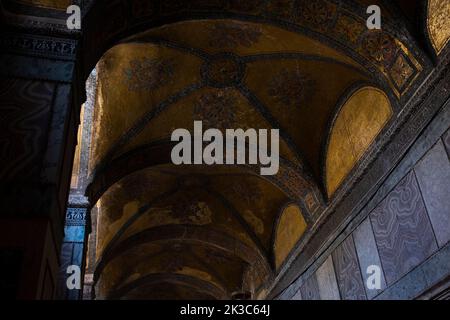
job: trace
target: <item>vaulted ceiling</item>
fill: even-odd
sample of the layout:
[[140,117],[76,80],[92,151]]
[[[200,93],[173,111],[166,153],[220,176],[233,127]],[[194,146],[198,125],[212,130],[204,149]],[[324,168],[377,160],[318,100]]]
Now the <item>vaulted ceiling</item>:
[[[430,57],[411,27],[419,9],[412,2],[396,1],[396,6],[385,1],[288,1],[196,1],[183,3],[171,1],[116,1],[109,4],[114,9],[124,5],[133,13],[131,18],[115,10],[113,17],[86,36],[87,43],[103,54],[96,67],[97,73],[89,166],[91,183],[86,193],[98,212],[95,283],[97,298],[175,298],[222,299],[245,293],[254,298],[264,298],[273,282],[280,278],[296,254],[300,254],[321,222],[321,214],[345,195],[369,157],[385,142],[383,138],[394,128],[410,97],[430,71],[433,57],[437,57],[450,37],[450,32],[441,12],[450,8],[446,1],[430,0],[428,4],[429,37],[433,48]],[[274,176],[259,176],[259,167],[251,165],[176,166],[171,163],[171,132],[178,128],[192,129],[194,120],[202,120],[205,128],[280,129],[280,171]],[[365,7],[376,3],[383,8],[383,31],[367,30]],[[64,8],[65,1],[19,1],[48,8]],[[119,38],[108,51],[102,50],[115,38]],[[107,4],[100,4],[92,11],[106,9]]]
[[[138,286],[157,286],[161,281],[180,283],[179,276],[197,282],[196,293],[204,292],[206,283],[215,288],[216,298],[230,297],[234,293],[250,292],[253,296],[264,295],[264,285],[271,281],[293,248],[304,235],[315,214],[323,208],[360,158],[389,121],[402,94],[398,89],[411,83],[422,68],[415,57],[392,41],[386,51],[374,56],[385,64],[384,59],[407,59],[411,73],[400,69],[396,75],[381,65],[370,72],[365,65],[348,54],[303,34],[266,24],[229,20],[210,19],[180,22],[149,30],[126,39],[106,53],[97,65],[98,82],[90,166],[93,178],[90,191],[99,211],[97,257],[98,297],[128,298],[131,291],[136,298]],[[274,177],[261,177],[253,166],[173,166],[170,160],[170,135],[176,127],[192,130],[194,120],[202,120],[205,128],[280,129],[281,170]],[[141,279],[154,279],[157,274],[159,280],[150,283]],[[396,79],[403,84],[397,87],[391,79]],[[376,38],[384,35],[375,33],[368,36]],[[328,148],[332,154],[326,162]]]

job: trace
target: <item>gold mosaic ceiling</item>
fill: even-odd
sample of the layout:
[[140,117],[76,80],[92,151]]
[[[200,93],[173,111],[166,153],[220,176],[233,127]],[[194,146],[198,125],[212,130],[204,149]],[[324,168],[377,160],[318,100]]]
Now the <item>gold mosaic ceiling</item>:
[[[97,298],[223,299],[247,291],[253,298],[265,296],[266,288],[289,259],[292,249],[307,236],[316,214],[323,210],[367,151],[390,121],[397,101],[403,97],[423,70],[422,61],[411,48],[388,33],[365,31],[363,20],[332,1],[300,1],[304,6],[299,24],[311,33],[298,32],[267,24],[226,19],[195,20],[169,24],[134,36],[109,50],[97,64],[98,79],[90,165],[92,183],[89,192],[98,212],[97,266],[95,277]],[[192,129],[193,120],[202,120],[205,126],[220,128],[281,128],[280,152],[282,159],[279,175],[262,178],[252,166],[174,166],[170,164],[170,134],[174,128]],[[448,24],[442,14],[448,9],[445,0],[429,0],[428,29],[435,51],[440,54],[448,40]],[[62,10],[68,5],[67,1],[23,0],[19,3]],[[289,18],[290,2],[268,1],[275,11],[283,10]],[[398,1],[407,16],[414,16],[412,2]],[[386,10],[381,1],[359,0],[360,5],[380,4]],[[322,33],[341,45],[330,46],[330,41],[320,41]],[[370,105],[379,107],[380,112],[374,113]]]
[[[234,293],[250,292],[255,298],[287,259],[291,250],[303,237],[313,214],[325,205],[321,191],[323,145],[328,136],[330,121],[336,113],[336,107],[348,92],[371,81],[371,76],[361,65],[339,51],[305,36],[272,26],[231,20],[204,20],[181,22],[154,29],[128,39],[107,52],[97,66],[98,81],[90,164],[94,183],[110,179],[112,186],[94,194],[99,212],[97,252],[98,265],[96,273],[97,293],[98,297],[127,298],[139,286],[158,285],[162,282],[194,281],[200,287],[213,286],[216,298],[230,297]],[[176,127],[192,130],[193,120],[202,120],[205,128],[281,128],[280,152],[282,159],[280,171],[276,176],[263,178],[250,166],[173,166],[163,146],[170,144],[170,135]],[[361,140],[362,151],[368,148],[389,117],[385,117],[373,131]],[[360,118],[358,126],[372,127],[373,117]],[[367,89],[358,99],[362,104],[371,97],[372,89]],[[349,157],[347,162],[350,169],[359,159]],[[344,141],[348,138],[342,136],[337,140]],[[200,296],[204,290],[197,289]]]
[[437,54],[440,54],[444,48],[450,40],[450,1],[440,0],[428,0],[427,19],[427,26],[432,45]]
[[[120,45],[107,52],[99,66],[99,73],[108,73],[108,77],[100,77],[99,92],[115,88],[113,94],[108,93],[106,101],[99,101],[99,117],[108,117],[110,121],[103,121],[95,128],[97,136],[103,137],[94,147],[92,168],[96,166],[117,141],[122,133],[135,124],[137,120],[150,113],[174,96],[184,96],[151,120],[152,125],[144,127],[113,155],[117,156],[137,147],[169,137],[173,128],[192,128],[193,119],[203,120],[202,114],[207,113],[213,117],[206,122],[207,126],[219,128],[255,128],[280,127],[285,131],[280,148],[283,157],[295,164],[302,163],[298,150],[302,150],[317,177],[319,173],[320,145],[330,112],[344,91],[358,81],[368,81],[369,77],[359,65],[344,55],[311,39],[273,27],[234,21],[225,23],[218,20],[179,23],[156,29],[129,40],[130,43]],[[203,85],[205,81],[235,81],[238,85],[225,88],[213,84]],[[115,113],[120,114],[126,109],[126,114],[116,118]],[[165,39],[159,43],[151,39]],[[212,62],[207,63],[202,55]],[[103,115],[105,108],[109,114]],[[265,76],[261,77],[262,68]]]

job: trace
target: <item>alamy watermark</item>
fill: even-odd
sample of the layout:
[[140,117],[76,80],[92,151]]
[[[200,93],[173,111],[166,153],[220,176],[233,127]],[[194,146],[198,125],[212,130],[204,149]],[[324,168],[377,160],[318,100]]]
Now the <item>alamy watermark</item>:
[[[67,28],[70,30],[81,30],[81,8],[77,5],[71,5],[67,8],[66,12],[69,16],[66,21]],[[367,20],[366,23],[367,28],[370,30],[376,29],[379,30],[381,29],[381,8],[377,5],[371,5],[367,8],[366,13],[370,15]]]
[[375,29],[380,30],[381,28],[381,8],[377,5],[372,5],[367,8],[367,9],[366,13],[370,15],[366,22],[366,25],[369,30],[371,30]]
[[[202,121],[194,121],[194,126],[193,135],[186,129],[177,129],[172,132],[171,141],[178,142],[172,150],[171,155],[172,162],[176,165],[187,164],[205,165],[240,164],[261,165],[260,170],[260,175],[274,175],[278,173],[279,167],[279,129],[258,129],[248,129],[245,131],[242,129],[225,129],[225,135],[218,129],[211,128],[203,132],[203,126]],[[270,152],[268,147],[270,139]]]
[[81,288],[81,270],[79,266],[75,265],[71,265],[67,267],[66,272],[69,275],[66,280],[66,285],[69,290],[80,290]]
[[367,267],[366,274],[370,276],[368,276],[366,281],[366,285],[369,290],[380,290],[381,288],[381,271],[382,273],[380,266],[376,265],[371,265]]
[[67,8],[66,13],[70,15],[69,16],[66,21],[67,28],[70,30],[80,30],[81,28],[81,8],[77,5],[72,5]]

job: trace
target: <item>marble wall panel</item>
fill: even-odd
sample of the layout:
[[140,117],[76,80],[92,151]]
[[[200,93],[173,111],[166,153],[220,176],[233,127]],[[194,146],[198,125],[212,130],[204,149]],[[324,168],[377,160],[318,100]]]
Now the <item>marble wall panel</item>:
[[429,217],[439,246],[441,247],[450,241],[450,162],[443,143],[440,139],[421,160],[417,164],[415,168],[415,172]]
[[352,237],[351,235],[338,246],[332,254],[337,278],[342,300],[365,300],[366,298],[365,291],[358,260]]
[[317,281],[315,274],[311,275],[306,281],[300,288],[300,293],[304,301],[305,300],[320,300],[320,296],[319,289]]
[[373,298],[383,290],[386,288],[386,283],[383,271],[382,270],[382,265],[379,256],[377,247],[370,220],[368,217],[354,232],[353,234],[356,250],[360,265],[363,279],[364,283],[366,283],[368,278],[371,275],[367,273],[368,267],[373,265],[378,266],[381,270],[381,285],[380,289],[370,289],[365,285],[366,294],[369,299]]
[[422,262],[437,250],[437,245],[425,207],[414,173],[411,171],[390,193],[378,206],[370,215],[375,237],[386,278],[387,284],[390,285],[399,279]]
[[322,300],[340,300],[340,295],[335,274],[332,257],[331,254],[326,260],[319,268],[316,272],[317,281],[318,283],[319,293]]

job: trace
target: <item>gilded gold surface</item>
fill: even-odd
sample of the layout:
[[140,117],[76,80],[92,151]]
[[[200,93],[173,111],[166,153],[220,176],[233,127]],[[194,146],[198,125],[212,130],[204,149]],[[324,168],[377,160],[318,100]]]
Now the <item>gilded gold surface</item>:
[[[140,118],[173,94],[192,84],[199,83],[201,62],[198,57],[173,49],[148,43],[134,43],[148,37],[156,37],[200,49],[213,54],[224,50],[219,39],[215,38],[213,31],[221,28],[230,29],[233,35],[229,40],[234,45],[226,50],[242,56],[255,54],[292,53],[311,55],[332,60],[327,62],[314,59],[278,59],[248,63],[244,82],[265,105],[301,148],[306,150],[305,155],[319,176],[318,164],[322,130],[338,96],[350,83],[368,79],[349,67],[361,68],[355,61],[335,50],[307,37],[275,27],[253,23],[245,23],[234,21],[208,20],[180,22],[152,30],[129,39],[130,43],[114,47],[103,57],[98,66],[99,81],[94,131],[94,143],[90,168],[94,168],[120,136]],[[198,112],[211,112],[202,106],[194,110],[201,99],[208,101],[211,95],[223,100],[225,114],[217,114],[217,118],[230,119],[224,122],[230,128],[266,128],[270,126],[250,103],[234,89],[219,90],[210,88],[196,91],[170,106],[163,113],[158,115],[139,133],[114,156],[151,142],[169,137],[173,128],[191,128],[194,119],[206,121],[198,117]],[[291,161],[297,163],[295,155],[282,138],[280,148],[281,155]],[[292,84],[286,83],[285,78],[292,79],[291,70],[301,70],[301,76],[305,75],[305,83],[300,79]],[[265,77],[260,76],[261,67],[265,70]],[[314,116],[309,110],[318,110]],[[337,77],[327,76],[330,72]],[[153,77],[152,70],[158,70]]]
[[[278,210],[287,199],[283,193],[265,180],[255,176],[245,176],[239,170],[223,167],[225,170],[211,169],[209,174],[203,167],[177,167],[170,165],[165,165],[137,172],[124,178],[107,191],[97,204],[100,209],[98,228],[98,236],[97,257],[101,256],[105,247],[126,222],[135,215],[140,207],[150,202],[177,185],[177,176],[191,174],[195,177],[196,171],[208,176],[208,189],[217,191],[225,196],[231,205],[242,213],[243,217],[266,246],[270,247],[270,239],[272,232],[272,223]],[[120,241],[148,228],[164,225],[177,224],[191,224],[201,226],[212,226],[234,236],[251,247],[255,245],[242,226],[233,217],[233,213],[216,198],[201,188],[190,188],[177,191],[167,198],[156,201],[153,206],[131,224],[119,239]],[[184,215],[178,214],[172,204],[181,203],[187,199],[195,199],[194,204],[198,204],[197,209]]]
[[[350,70],[344,66],[330,62],[321,61],[279,60],[269,64],[264,61],[259,61],[249,64],[246,78],[246,82],[249,88],[258,94],[261,101],[270,108],[270,111],[280,123],[280,127],[287,131],[308,161],[315,174],[319,177],[320,165],[321,143],[327,122],[335,108],[335,104],[344,90],[355,82],[367,79],[363,76]],[[290,105],[283,100],[272,94],[270,90],[272,75],[277,76],[285,70],[298,70],[307,77],[309,77],[313,88],[309,89],[301,85],[295,86],[287,81],[282,82],[287,97],[303,94],[303,99],[294,100],[295,104]],[[265,76],[260,76],[263,69]]]
[[433,46],[437,54],[440,54],[444,48],[450,40],[450,1],[446,0],[428,0],[428,13],[427,26],[430,38]]
[[[175,50],[148,44],[128,44],[117,46],[107,52],[98,65],[98,77],[97,98],[94,119],[93,136],[96,142],[93,146],[91,165],[91,169],[103,158],[113,143],[142,116],[156,107],[163,101],[187,86],[198,82],[200,78],[198,70],[201,64],[201,60],[195,56],[183,54]],[[177,73],[166,72],[174,76],[157,83],[161,76],[157,73],[152,75],[151,62],[161,60],[172,68],[176,68]]]
[[[240,128],[271,129],[275,126],[283,131],[280,141],[280,155],[298,166],[304,161],[312,167],[313,173],[319,179],[322,142],[327,134],[327,125],[343,92],[357,82],[369,80],[362,67],[349,57],[315,40],[271,26],[227,20],[186,21],[161,27],[136,36],[108,51],[97,66],[98,82],[94,120],[90,169],[106,160],[116,159],[146,145],[168,139],[175,128],[192,130],[194,120],[202,120],[204,128]],[[290,200],[289,189],[282,189],[275,180],[260,178],[244,167],[224,166],[175,166],[171,164],[161,164],[128,175],[109,188],[98,201],[97,259],[103,256],[108,246],[122,243],[141,232],[152,228],[176,225],[215,231],[224,234],[258,255],[272,250],[272,235],[275,234],[274,251],[276,268],[280,267],[306,230],[305,217],[296,205],[287,206],[275,231],[276,218],[283,205]],[[208,260],[211,249],[207,243],[178,250],[159,243],[156,247],[139,244],[139,248],[128,251],[108,264],[99,283],[101,296],[107,295],[112,288],[153,273],[184,274],[219,285],[224,285],[223,279],[234,279],[228,290],[242,289],[243,276],[248,287],[256,287],[264,282],[268,273],[258,271],[233,257],[225,257],[216,265],[214,258],[204,266],[199,262]],[[327,165],[327,181],[332,190],[336,188],[360,158],[388,117],[384,105],[385,94],[374,88],[358,90],[343,108],[331,134]],[[214,87],[205,81],[205,63],[190,47],[212,54],[230,52],[240,57],[255,56],[246,63],[240,84],[255,96],[252,100],[237,86]],[[224,59],[209,67],[207,75],[220,82],[241,77],[236,61]],[[301,172],[281,167],[276,179],[302,191]],[[399,63],[396,70],[405,76],[395,78],[400,84],[408,85],[404,78],[415,76]],[[303,200],[308,208],[318,207],[317,195],[310,191]],[[202,87],[178,99],[172,98],[187,88],[202,83]],[[151,43],[152,37],[169,41],[171,45]],[[169,257],[181,257],[178,262],[170,262]],[[196,256],[184,257],[191,249]],[[270,54],[271,60],[259,59]],[[117,149],[117,141],[124,141]]]
[[[223,128],[272,128],[272,124],[264,115],[270,114],[288,138],[280,141],[281,156],[295,164],[300,164],[296,152],[304,156],[316,179],[320,179],[321,147],[327,132],[327,121],[332,117],[336,102],[346,89],[355,83],[369,80],[362,66],[343,52],[311,38],[270,25],[229,20],[183,21],[156,28],[128,39],[129,43],[118,45],[106,53],[98,65],[99,84],[97,90],[90,169],[104,160],[111,160],[152,142],[168,138],[175,128],[192,129],[193,120],[202,120],[206,126]],[[280,267],[306,230],[307,226],[301,209],[293,204],[285,208],[274,231],[276,216],[283,204],[290,200],[274,183],[237,168],[176,167],[166,164],[132,173],[110,187],[98,201],[98,227],[97,258],[101,257],[111,240],[121,232],[114,246],[145,230],[160,226],[179,225],[196,227],[222,232],[259,253],[271,251],[271,235],[275,233],[274,253],[276,268]],[[99,282],[99,297],[107,296],[111,290],[151,274],[186,275],[211,283],[229,292],[243,290],[245,280],[253,288],[263,283],[248,265],[234,255],[228,256],[211,248],[207,242],[186,246],[181,238],[174,241],[157,241],[153,243],[141,243],[114,258],[107,264]],[[400,41],[383,32],[366,33],[364,20],[328,2],[315,2],[298,15],[315,32],[333,34],[332,38],[376,64],[397,97],[406,92],[422,70],[421,65]],[[330,135],[326,159],[326,188],[330,196],[336,191],[370,146],[392,115],[390,103],[383,92],[374,88],[363,88],[354,93],[342,108]],[[170,105],[161,113],[157,114],[123,145],[111,154],[112,147],[139,121],[175,94],[194,84],[200,83],[202,62],[189,48],[199,49],[210,54],[232,53],[240,57],[288,54],[277,59],[255,59],[247,63],[242,86],[249,89],[261,104],[257,105],[236,88],[216,89],[206,86]],[[450,39],[449,23],[450,5],[446,0],[429,0],[428,27],[434,47],[439,54]],[[175,286],[179,296],[194,298],[191,288],[178,284],[163,283],[162,291],[155,286],[141,286],[128,296],[164,297],[164,292]],[[19,0],[23,3],[63,10],[73,2],[68,0]],[[223,80],[236,75],[233,63],[229,61],[216,68],[213,78]],[[291,17],[290,10],[294,7],[291,1],[266,4],[280,15],[279,6],[285,6],[284,17]],[[80,154],[78,145],[75,157],[72,186],[76,186]],[[312,192],[303,196],[307,208],[318,205]],[[189,174],[194,179],[207,176],[207,182],[199,184],[184,184]],[[377,4],[384,8],[382,0],[356,0],[364,5]],[[170,41],[175,47],[152,44],[154,38]],[[140,208],[150,203],[149,207],[137,217]],[[260,293],[257,297],[264,297],[267,293],[264,288]],[[337,21],[331,31],[328,21]],[[285,57],[295,53],[297,58]],[[184,49],[175,49],[180,44]],[[250,279],[243,278],[252,273]]]
[[277,228],[276,233],[274,248],[276,266],[277,268],[281,265],[295,245],[299,240],[305,231],[307,226],[302,213],[300,209],[297,205],[290,205],[284,209],[279,221]]
[[342,183],[345,178],[372,143],[392,115],[392,109],[389,101],[387,97],[381,90],[371,87],[364,87],[355,92],[347,101],[340,111],[335,121],[330,135],[326,159],[326,182],[328,195],[331,196]]
[[130,42],[148,37],[160,38],[191,47],[200,48],[209,53],[214,54],[224,52],[230,52],[244,56],[258,54],[264,54],[280,52],[294,52],[306,54],[318,54],[321,56],[331,58],[361,68],[359,64],[349,57],[339,51],[311,38],[270,25],[232,20],[203,20],[199,21],[187,21],[171,24],[139,34],[130,38]]

